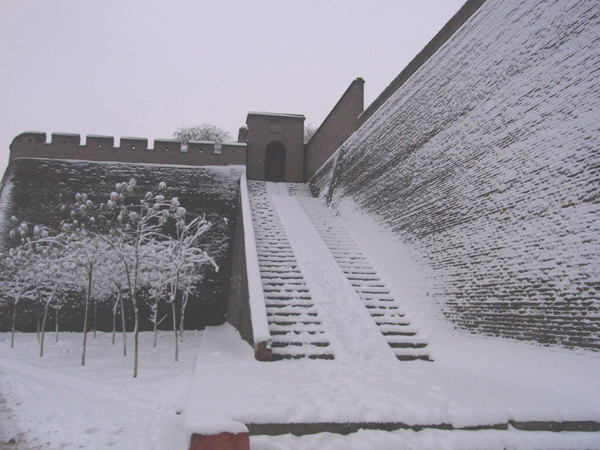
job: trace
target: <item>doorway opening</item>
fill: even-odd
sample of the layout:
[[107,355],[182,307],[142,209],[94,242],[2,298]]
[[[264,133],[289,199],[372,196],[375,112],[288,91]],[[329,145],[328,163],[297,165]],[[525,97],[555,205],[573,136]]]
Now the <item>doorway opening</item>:
[[265,181],[281,182],[285,182],[286,166],[286,152],[285,147],[281,142],[273,141],[267,145],[265,152]]

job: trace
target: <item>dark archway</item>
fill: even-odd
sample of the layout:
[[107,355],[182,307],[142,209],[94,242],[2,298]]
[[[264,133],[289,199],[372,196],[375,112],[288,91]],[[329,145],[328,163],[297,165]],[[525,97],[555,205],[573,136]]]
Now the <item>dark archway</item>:
[[284,182],[286,178],[286,151],[285,147],[281,142],[273,141],[267,145],[265,152],[265,181]]

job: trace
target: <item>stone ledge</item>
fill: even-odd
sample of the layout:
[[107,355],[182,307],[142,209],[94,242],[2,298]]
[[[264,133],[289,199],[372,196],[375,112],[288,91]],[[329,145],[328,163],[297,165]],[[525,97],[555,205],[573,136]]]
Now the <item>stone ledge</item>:
[[523,431],[542,431],[559,432],[563,431],[580,432],[600,432],[600,422],[590,421],[568,421],[564,422],[538,421],[521,422],[517,421],[510,421],[506,423],[473,426],[455,427],[450,424],[410,425],[398,422],[337,423],[332,422],[320,423],[297,423],[265,424],[246,424],[250,436],[257,435],[274,435],[291,434],[299,436],[326,432],[345,435],[362,430],[376,430],[385,431],[408,430],[420,431],[426,429],[451,430],[473,431],[482,430],[507,430],[511,427]]

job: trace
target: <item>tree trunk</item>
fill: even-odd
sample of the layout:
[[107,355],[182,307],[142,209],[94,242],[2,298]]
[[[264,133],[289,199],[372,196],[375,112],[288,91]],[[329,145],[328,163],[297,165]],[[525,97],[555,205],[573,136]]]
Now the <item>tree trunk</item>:
[[182,301],[180,319],[180,338],[181,342],[183,342],[184,334],[184,328],[185,308],[186,310],[189,294],[184,294]]
[[126,356],[127,354],[127,347],[126,340],[127,334],[126,327],[125,314],[124,309],[123,296],[121,292],[119,292],[119,299],[121,314],[122,329],[123,339],[123,355]]
[[153,348],[156,348],[157,342],[157,337],[158,317],[158,297],[155,298],[154,311],[154,317],[153,321],[154,325],[153,334]]
[[171,304],[172,304],[173,323],[173,327],[175,340],[175,360],[177,363],[178,359],[178,336],[176,320],[176,313],[175,300],[173,299]]
[[93,320],[93,338],[96,339],[97,323],[97,299],[94,299],[94,303]]
[[17,305],[19,301],[20,297],[14,302],[13,313],[12,321],[11,336],[11,348],[15,347],[14,346],[14,340],[16,325],[16,319]]
[[116,318],[118,306],[118,297],[117,300],[115,302],[113,309],[113,318],[112,337],[112,343],[113,347],[115,345],[116,329]]
[[58,343],[59,339],[59,314],[60,308],[58,304],[58,302],[55,309],[55,343]]
[[50,294],[45,306],[41,330],[40,349],[40,357],[43,357],[44,344],[45,330],[45,325],[46,323],[49,306],[58,288],[58,284]]
[[38,305],[39,305],[41,294],[40,292],[37,293],[36,302],[36,308],[37,328],[37,338],[38,344],[40,341],[40,326],[41,328],[40,319],[40,310]]
[[87,327],[89,308],[89,304],[91,297],[92,280],[92,276],[91,271],[88,275],[88,291],[86,297],[86,301],[84,318],[83,337],[83,342],[82,361],[81,366],[85,366],[86,351],[87,337]]
[[138,367],[138,361],[139,339],[139,312],[137,304],[134,299],[134,314],[135,318],[134,333],[134,372],[133,377],[137,379]]

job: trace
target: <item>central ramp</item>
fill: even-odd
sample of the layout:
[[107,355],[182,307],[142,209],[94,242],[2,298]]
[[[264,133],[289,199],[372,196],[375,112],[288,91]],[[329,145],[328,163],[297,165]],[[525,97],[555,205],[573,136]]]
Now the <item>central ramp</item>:
[[322,200],[311,196],[307,185],[250,181],[248,185],[260,267],[267,310],[267,316],[273,340],[273,359],[305,358],[320,359],[366,359],[375,358],[381,361],[397,359],[402,360],[429,360],[426,342],[418,334],[372,266],[352,240],[344,226]]
[[[271,186],[268,194],[265,182],[248,181],[248,189],[258,257],[269,326],[272,339],[273,360],[306,358],[317,359],[333,359],[334,357],[329,348],[330,343],[310,293],[304,281],[300,268],[271,198],[275,186]],[[281,191],[287,193],[284,185],[280,185]]]

